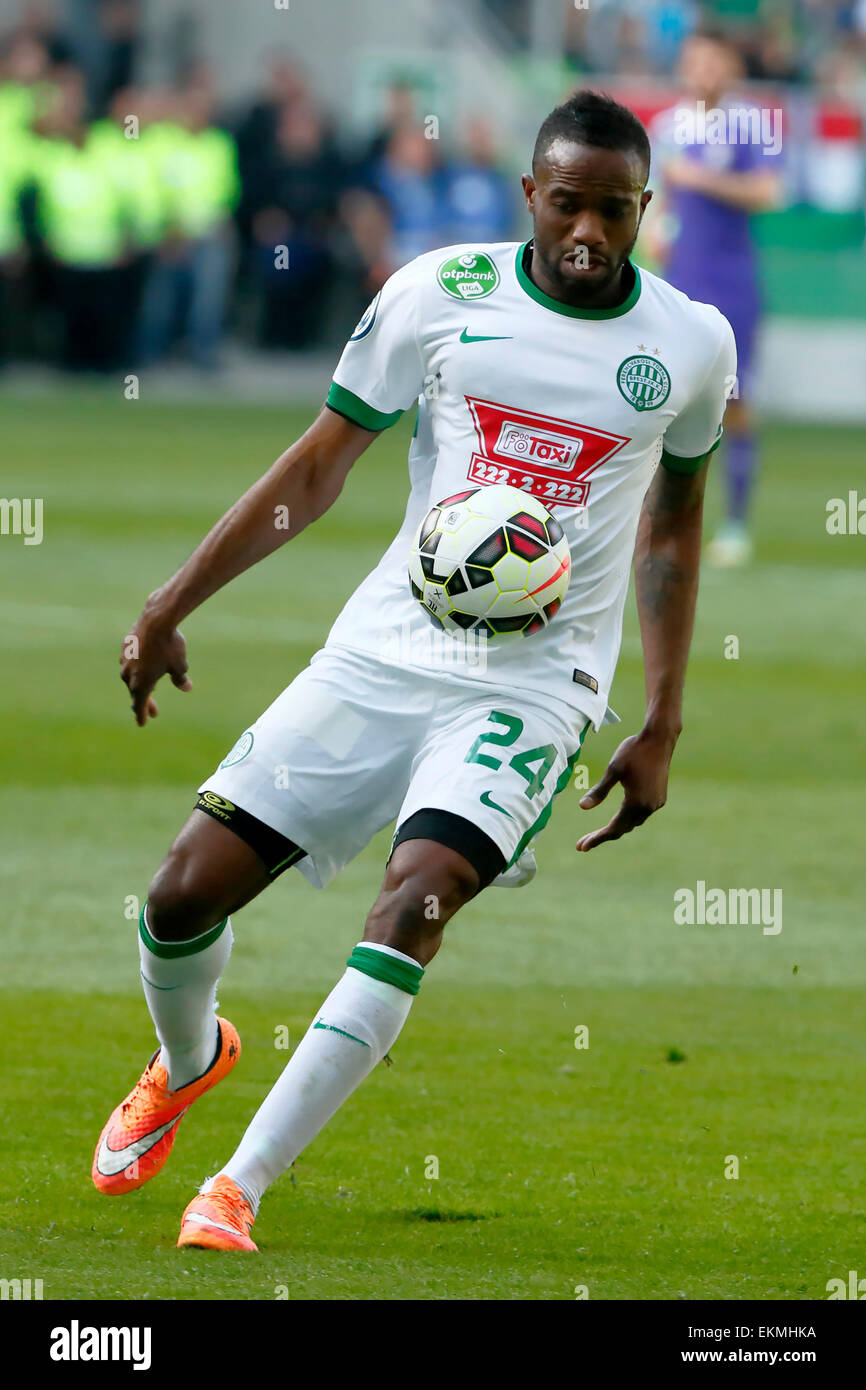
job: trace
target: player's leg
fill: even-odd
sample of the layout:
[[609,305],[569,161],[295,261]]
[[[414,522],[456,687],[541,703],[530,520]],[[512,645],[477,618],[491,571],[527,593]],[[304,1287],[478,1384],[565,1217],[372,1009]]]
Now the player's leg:
[[749,507],[756,475],[756,443],[754,419],[749,405],[743,399],[731,399],[726,410],[725,427],[727,437],[726,456],[726,471],[728,518],[745,526],[748,520]]
[[265,1188],[284,1172],[393,1046],[406,1020],[428,964],[440,947],[444,927],[454,914],[502,870],[506,857],[484,833],[468,825],[460,817],[438,812],[439,822],[452,822],[447,838],[464,843],[475,862],[445,843],[412,837],[397,845],[387,867],[381,891],[368,916],[363,939],[351,953],[345,973],[327,997],[279,1079],[255,1115],[234,1155],[215,1178],[208,1181],[185,1210],[178,1244],[227,1249],[256,1249],[248,1233]]
[[[343,651],[321,651],[241,738],[199,790],[198,806],[152,882],[140,927],[141,974],[161,1047],[130,1096],[113,1112],[98,1144],[92,1177],[102,1192],[127,1192],[158,1172],[169,1153],[178,1122],[190,1101],[216,1081],[238,1060],[240,1041],[229,1022],[216,1018],[215,990],[232,945],[230,916],[294,863],[317,887],[322,887],[397,813],[417,743],[417,731],[429,714],[429,692],[408,680],[398,687],[387,669]],[[127,1155],[139,1160],[127,1174]]]
[[[274,864],[298,848],[232,805],[227,825],[196,808],[175,841],[152,881],[140,923],[139,946],[144,994],[161,1046],[159,1061],[167,1068],[169,1089],[176,1090],[202,1074],[213,1060],[219,1040],[215,1014],[217,982],[227,964],[232,944],[231,914],[250,902],[272,881]],[[254,849],[249,825],[259,825],[260,835],[269,842]]]
[[240,1057],[240,1039],[232,1024],[216,1015],[216,988],[232,948],[231,914],[251,900],[281,871],[302,854],[299,848],[221,798],[214,798],[235,829],[195,809],[154,878],[140,922],[139,945],[142,985],[160,1046],[131,1092],[111,1114],[97,1142],[92,1169],[93,1182],[103,1194],[120,1195],[142,1185],[160,1171],[169,1156],[180,1121],[192,1103],[226,1076]]
[[256,1249],[249,1234],[263,1190],[285,1170],[390,1049],[405,1022],[425,969],[441,944],[443,928],[458,909],[514,863],[548,820],[554,796],[567,785],[589,722],[574,711],[558,717],[539,707],[516,709],[513,698],[459,693],[438,700],[398,818],[398,828],[382,888],[367,918],[363,940],[353,951],[345,973],[325,1002],[228,1163],[186,1208],[178,1243],[225,1249]]

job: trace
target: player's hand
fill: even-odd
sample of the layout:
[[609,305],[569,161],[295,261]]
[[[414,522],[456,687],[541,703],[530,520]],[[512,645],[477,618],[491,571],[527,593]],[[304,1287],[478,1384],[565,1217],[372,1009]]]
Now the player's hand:
[[624,740],[616,750],[600,780],[579,801],[583,810],[593,809],[602,802],[617,783],[623,784],[625,796],[621,806],[607,825],[584,836],[577,842],[576,849],[584,853],[605,842],[618,839],[640,825],[665,804],[670,763],[676,738],[644,730]]
[[141,727],[158,714],[158,707],[152,696],[152,692],[159,679],[167,674],[176,688],[182,691],[192,690],[192,682],[188,676],[187,650],[184,638],[177,628],[149,617],[146,609],[131,631],[124,639],[120,658],[121,676],[132,696],[132,707],[137,725]]

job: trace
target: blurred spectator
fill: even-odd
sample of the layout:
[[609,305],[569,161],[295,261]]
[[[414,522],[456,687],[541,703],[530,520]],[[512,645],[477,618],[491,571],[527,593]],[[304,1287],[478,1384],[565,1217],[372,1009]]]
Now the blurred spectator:
[[16,37],[38,42],[48,53],[51,64],[65,65],[73,61],[73,55],[67,38],[57,23],[57,0],[24,0],[19,6],[19,17],[15,32]]
[[[290,52],[270,54],[261,91],[233,124],[235,142],[215,122],[212,83],[192,69],[183,92],[143,85],[137,67],[142,0],[27,0],[15,7],[23,17],[12,35],[0,36],[0,357],[45,356],[61,336],[62,361],[107,370],[139,359],[152,362],[181,347],[203,366],[215,365],[228,308],[243,332],[271,348],[297,348],[342,337],[393,269],[419,253],[451,242],[501,240],[513,234],[519,205],[516,187],[503,177],[490,126],[478,117],[467,120],[459,149],[426,137],[414,86],[399,75],[386,87],[381,118],[352,149],[313,95],[314,79]],[[567,54],[606,86],[610,77],[652,78],[623,85],[647,95],[646,120],[663,104],[679,51],[701,14],[727,13],[749,73],[779,83],[816,83],[797,100],[783,93],[799,196],[813,206],[843,215],[862,205],[864,142],[861,112],[866,106],[866,0],[591,0],[586,10],[565,6]],[[490,43],[510,34],[518,64],[532,33],[529,0],[488,0]],[[183,6],[168,34],[176,67],[197,49],[194,10]],[[672,206],[685,190],[670,190]]]
[[[730,322],[737,346],[737,390],[727,402],[723,456],[727,487],[727,519],[707,550],[709,562],[724,566],[744,564],[752,554],[748,526],[750,506],[758,466],[756,429],[751,411],[755,341],[762,309],[759,269],[751,222],[753,214],[781,206],[781,130],[776,131],[777,142],[765,139],[760,110],[751,106],[755,121],[743,128],[734,113],[748,107],[736,91],[743,78],[740,52],[722,29],[705,28],[690,36],[681,50],[678,74],[682,91],[681,103],[653,121],[654,155],[662,185],[658,199],[669,202],[671,239],[663,252],[665,279],[696,301],[716,305]],[[709,138],[707,124],[698,112],[720,115],[723,139]]]
[[140,0],[65,0],[58,9],[63,21],[62,38],[59,42],[47,11],[41,13],[39,5],[30,6],[29,30],[40,35],[50,44],[53,61],[75,65],[82,73],[85,81],[87,111],[91,115],[102,115],[107,109],[115,93],[131,81],[140,38],[141,18]]
[[165,234],[169,212],[168,200],[147,140],[143,135],[152,124],[160,107],[159,94],[128,87],[115,94],[109,114],[91,125],[87,146],[100,162],[105,174],[123,198],[127,245],[127,263],[118,290],[117,313],[129,327],[126,346],[130,351],[134,345],[134,327],[138,323],[143,292],[150,268]]
[[251,219],[251,262],[254,279],[261,302],[260,337],[264,347],[301,347],[313,340],[321,326],[327,299],[332,267],[331,240],[335,226],[337,205],[345,181],[341,158],[318,111],[305,100],[289,102],[281,111],[270,158],[249,181],[245,196]]
[[30,128],[35,120],[43,116],[52,97],[52,86],[50,78],[51,58],[48,48],[42,40],[27,34],[19,33],[9,38],[0,48],[0,136],[11,128],[22,130]]
[[92,108],[101,113],[108,110],[116,94],[132,82],[137,49],[140,42],[141,8],[138,0],[102,0],[98,14],[98,25],[101,35],[101,61],[94,77],[91,93]]
[[309,82],[303,69],[291,56],[279,55],[268,63],[264,92],[234,126],[242,193],[238,214],[239,225],[245,241],[249,238],[251,216],[277,154],[277,133],[284,110],[309,102]]
[[151,155],[153,126],[164,103],[160,93],[128,87],[115,94],[108,114],[91,125],[88,137],[88,148],[98,153],[109,178],[121,189],[124,197],[129,238],[132,247],[149,254],[159,245],[165,233],[168,216],[167,187],[160,181],[157,161]]
[[191,359],[204,370],[217,366],[232,265],[231,217],[240,191],[233,138],[213,124],[214,98],[210,75],[202,71],[194,74],[183,94],[175,93],[165,100],[163,117],[143,132],[144,150],[166,199],[166,233],[148,271],[142,304],[137,354],[144,365],[164,357],[177,337],[186,336]]
[[436,142],[426,138],[425,131],[419,127],[402,127],[392,135],[383,158],[374,171],[374,183],[388,203],[392,217],[391,260],[394,268],[437,246],[446,244],[449,232],[444,178],[438,165]]
[[509,237],[513,221],[515,199],[511,183],[497,166],[497,152],[490,123],[484,118],[475,115],[467,123],[460,159],[445,170],[445,183],[448,208],[448,240],[453,243],[500,241]]
[[[344,293],[356,298],[356,307],[362,309],[373,295],[382,287],[392,268],[389,260],[391,223],[388,207],[384,199],[364,187],[355,185],[347,188],[339,202],[339,218],[349,236],[338,236],[335,247],[335,257],[345,272],[348,283],[343,288]],[[360,315],[350,310],[345,320],[353,325]]]
[[386,94],[386,109],[381,122],[369,143],[365,157],[368,168],[375,169],[386,154],[394,135],[401,130],[413,127],[417,124],[416,100],[414,90],[410,83],[398,80],[390,85]]
[[126,255],[127,211],[122,191],[108,175],[98,151],[91,146],[84,118],[85,92],[82,74],[75,68],[66,68],[59,77],[49,109],[36,126],[37,134],[31,144],[29,176],[35,193],[34,228],[40,249],[46,258],[62,323],[62,362],[70,369],[109,371],[122,363],[129,324],[117,310],[122,297]]

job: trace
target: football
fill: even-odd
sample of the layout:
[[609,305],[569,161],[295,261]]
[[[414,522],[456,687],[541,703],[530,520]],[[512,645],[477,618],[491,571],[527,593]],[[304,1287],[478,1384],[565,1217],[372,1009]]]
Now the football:
[[450,632],[474,630],[489,639],[531,635],[545,628],[556,615],[570,580],[570,548],[560,525],[537,499],[510,485],[493,485],[467,489],[446,498],[428,512],[416,535],[409,557],[409,576],[412,593],[433,623]]

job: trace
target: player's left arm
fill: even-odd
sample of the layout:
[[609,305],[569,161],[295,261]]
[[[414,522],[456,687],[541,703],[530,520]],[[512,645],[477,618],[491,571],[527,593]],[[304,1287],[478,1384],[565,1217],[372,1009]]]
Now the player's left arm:
[[580,800],[583,810],[597,806],[617,783],[622,783],[625,795],[622,804],[607,826],[583,836],[576,847],[585,852],[606,841],[617,839],[640,825],[665,804],[670,763],[682,726],[682,697],[696,606],[702,529],[703,500],[708,470],[708,456],[695,473],[681,474],[659,466],[645,498],[638,527],[634,559],[635,585],[645,669],[646,711],[643,729],[620,744],[599,782]]
[[715,351],[706,375],[664,433],[662,457],[644,499],[637,530],[634,557],[635,586],[645,668],[646,712],[642,730],[620,743],[599,782],[580,800],[581,809],[592,809],[604,800],[618,782],[626,793],[620,807],[607,826],[583,836],[576,847],[583,852],[628,833],[665,804],[671,758],[682,728],[682,697],[696,609],[702,530],[703,502],[710,456],[722,439],[721,419],[736,380],[736,350],[732,328],[718,311],[705,306],[706,326],[713,328]]

